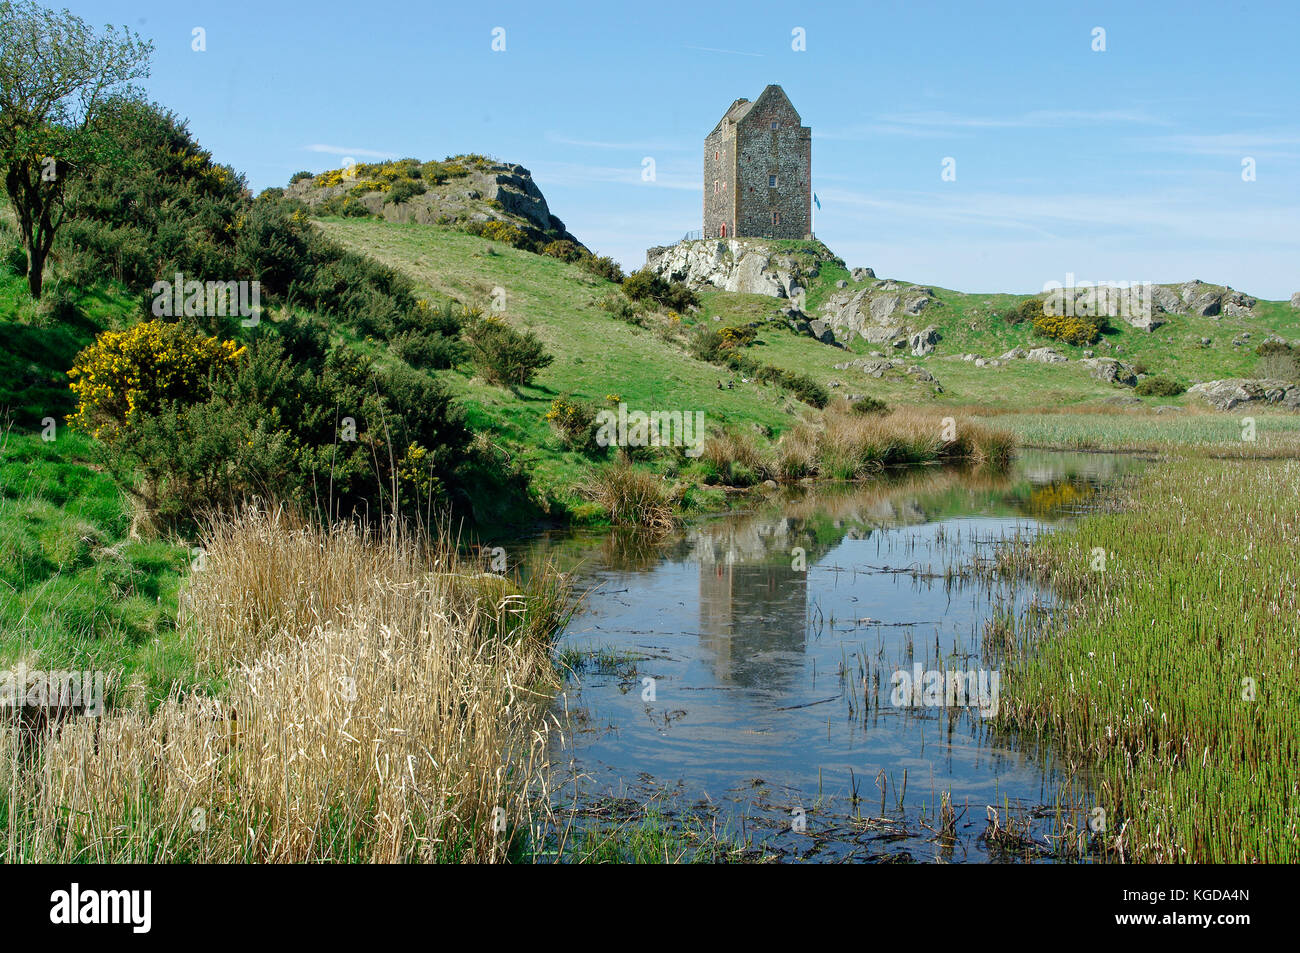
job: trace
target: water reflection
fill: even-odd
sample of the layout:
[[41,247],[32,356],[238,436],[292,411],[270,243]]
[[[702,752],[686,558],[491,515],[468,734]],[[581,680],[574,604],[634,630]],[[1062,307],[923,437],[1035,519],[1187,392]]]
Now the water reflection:
[[[532,557],[555,559],[590,594],[561,641],[564,652],[601,658],[603,663],[580,669],[559,707],[581,713],[554,758],[574,766],[560,800],[647,794],[666,785],[689,804],[708,804],[761,841],[787,843],[790,810],[816,806],[817,856],[853,857],[893,850],[925,858],[941,856],[920,825],[945,791],[978,820],[953,859],[989,859],[990,849],[976,840],[987,806],[1006,798],[1041,804],[1057,771],[1050,752],[994,730],[976,711],[959,708],[900,708],[889,704],[890,676],[898,669],[996,666],[982,651],[982,630],[995,611],[1014,613],[1051,602],[1046,593],[978,580],[968,571],[1006,538],[1032,535],[1092,503],[1101,487],[1142,463],[1131,457],[1027,451],[1007,473],[924,468],[890,474],[870,483],[790,490],[755,503],[753,510],[698,520],[663,541],[614,533],[551,534],[533,541]],[[889,831],[862,822],[863,801],[879,797],[887,809]],[[885,790],[862,791],[863,780],[877,777]]]

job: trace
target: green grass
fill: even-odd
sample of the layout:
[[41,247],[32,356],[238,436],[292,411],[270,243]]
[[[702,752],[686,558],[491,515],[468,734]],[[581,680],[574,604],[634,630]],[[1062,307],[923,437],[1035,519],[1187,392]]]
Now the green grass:
[[30,668],[100,670],[123,689],[135,680],[152,701],[166,693],[176,679],[192,678],[192,663],[176,628],[177,593],[189,561],[186,548],[165,542],[130,539],[130,508],[112,478],[96,468],[96,446],[87,438],[65,431],[49,444],[37,436],[10,433],[0,452],[0,668],[24,661]]
[[1295,673],[1300,651],[1300,586],[1295,563],[1295,540],[1300,537],[1300,462],[1247,463],[1185,459],[1154,468],[1126,487],[1120,511],[1089,516],[1065,531],[1040,537],[1030,550],[1007,558],[1010,569],[1029,572],[1074,602],[1064,622],[1041,634],[1022,628],[1019,657],[1004,671],[1002,705],[1010,725],[1052,736],[1073,766],[1089,774],[1107,825],[1102,842],[1108,858],[1142,862],[1293,863],[1300,859],[1300,837],[1294,807],[1300,784],[1300,686]]
[[498,286],[506,291],[506,316],[514,325],[535,331],[555,357],[554,363],[539,373],[535,386],[522,388],[517,395],[474,379],[467,371],[440,373],[466,408],[471,428],[489,433],[528,469],[538,490],[567,502],[581,515],[594,512],[574,492],[596,465],[591,458],[564,448],[543,417],[555,397],[565,393],[607,408],[607,395],[616,394],[632,409],[704,410],[710,432],[731,424],[758,424],[780,431],[795,422],[802,406],[778,388],[754,384],[719,390],[716,383],[736,375],[688,356],[679,345],[664,340],[650,328],[640,328],[611,316],[598,305],[607,295],[620,293],[617,286],[589,275],[578,266],[504,246],[442,226],[337,219],[320,223],[325,232],[351,249],[363,252],[412,276],[423,291],[487,309]]
[[[0,668],[20,662],[46,669],[102,670],[119,692],[134,684],[155,701],[175,683],[193,679],[193,666],[176,629],[177,592],[189,561],[185,547],[162,541],[130,538],[130,503],[101,464],[98,443],[69,429],[64,418],[73,408],[66,372],[77,352],[101,330],[128,319],[136,303],[115,288],[81,296],[81,319],[47,328],[31,324],[34,310],[24,279],[10,275],[0,279]],[[53,417],[52,431],[42,424]]]

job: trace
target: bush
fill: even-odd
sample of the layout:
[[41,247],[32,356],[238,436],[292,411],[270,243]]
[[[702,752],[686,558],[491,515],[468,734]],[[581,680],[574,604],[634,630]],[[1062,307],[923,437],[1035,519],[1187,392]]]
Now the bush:
[[597,277],[616,283],[622,283],[625,279],[622,269],[613,259],[607,256],[586,256],[579,261],[582,268]]
[[400,204],[427,192],[427,186],[422,183],[409,179],[404,179],[396,182],[392,185],[387,194],[387,201],[394,204]]
[[584,250],[574,242],[566,240],[555,240],[547,243],[541,248],[541,253],[570,263],[581,260],[584,256]]
[[1033,329],[1040,335],[1072,345],[1081,346],[1094,343],[1100,338],[1101,326],[1092,320],[1076,316],[1044,314],[1033,319]]
[[471,351],[471,355],[482,376],[490,383],[508,387],[524,386],[532,382],[536,372],[553,363],[553,357],[545,352],[543,344],[532,331],[519,332],[497,317],[475,318],[466,325],[465,332]]
[[881,414],[885,414],[889,413],[889,406],[883,401],[873,397],[866,396],[854,401],[850,405],[853,413],[861,415]]
[[232,342],[199,335],[177,324],[154,319],[121,332],[106,331],[80,353],[68,374],[77,402],[77,411],[70,419],[70,424],[109,442],[123,431],[139,424],[142,419],[163,412],[170,404],[194,402],[208,395],[211,375],[233,372],[244,350]]
[[503,221],[494,220],[482,224],[480,228],[476,230],[479,235],[486,239],[503,243],[515,247],[519,247],[526,243],[527,239],[523,231],[514,225]]
[[1015,325],[1027,322],[1031,323],[1044,315],[1043,302],[1040,298],[1031,298],[1010,309],[1003,315],[1004,319],[1008,324]]
[[600,306],[613,316],[630,324],[643,327],[645,323],[643,315],[634,304],[625,297],[617,294],[611,294],[601,301]]
[[80,317],[79,302],[80,296],[75,290],[71,281],[63,280],[52,287],[48,286],[36,306],[36,319],[39,326],[48,327],[58,323],[65,323],[73,321]]
[[561,396],[553,400],[550,408],[545,417],[567,448],[582,453],[595,453],[600,449],[596,441],[596,408],[587,403],[568,396]]
[[1171,397],[1180,395],[1185,391],[1185,387],[1173,379],[1159,375],[1154,375],[1139,381],[1135,388],[1135,393],[1141,396]]
[[782,372],[781,384],[793,392],[798,399],[818,409],[825,408],[829,402],[830,396],[828,390],[808,375],[789,372]]
[[137,419],[110,442],[119,476],[162,523],[187,528],[206,510],[228,510],[254,497],[291,503],[306,511],[318,508],[336,516],[363,515],[377,520],[396,508],[409,515],[445,505],[456,482],[469,437],[460,414],[443,385],[401,364],[382,370],[347,346],[330,349],[325,327],[296,317],[269,328],[242,356],[234,373],[211,374],[195,400],[163,401],[161,411]]
[[698,298],[690,288],[681,282],[669,283],[648,268],[644,268],[623,279],[623,292],[630,299],[636,301],[652,300],[674,311],[680,312],[698,304]]
[[1294,380],[1300,377],[1300,353],[1290,345],[1281,341],[1272,340],[1264,342],[1255,350],[1260,359],[1257,363],[1255,372],[1258,377],[1271,379]]
[[314,178],[313,174],[307,171],[299,171],[291,176],[289,180],[290,185],[296,184],[297,182]]
[[600,469],[581,487],[583,495],[597,503],[615,525],[627,525],[641,527],[661,532],[671,530],[676,524],[670,495],[661,478],[624,461]]

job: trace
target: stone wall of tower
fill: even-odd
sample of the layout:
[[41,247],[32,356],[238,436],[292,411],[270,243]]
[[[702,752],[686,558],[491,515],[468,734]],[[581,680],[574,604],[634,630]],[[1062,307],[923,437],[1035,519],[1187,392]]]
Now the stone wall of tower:
[[734,237],[736,228],[735,202],[736,192],[736,163],[735,124],[724,121],[716,131],[706,138],[703,161],[704,176],[703,233],[704,238],[720,238],[722,226],[726,226],[726,237]]
[[[782,98],[771,97],[757,102],[737,128],[736,202],[737,206],[735,229],[738,237],[766,237],[802,239],[811,233],[811,129],[801,126],[797,113]],[[771,176],[776,176],[776,187],[771,186]],[[773,212],[780,216],[774,224]]]

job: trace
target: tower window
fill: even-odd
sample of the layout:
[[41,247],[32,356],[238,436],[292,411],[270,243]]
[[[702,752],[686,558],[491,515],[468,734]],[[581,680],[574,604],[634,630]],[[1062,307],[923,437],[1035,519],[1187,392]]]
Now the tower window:
[[718,161],[720,158],[720,151],[715,150],[715,161]]
[[775,131],[778,127],[778,122],[772,120],[771,125],[771,129]]
[[775,211],[771,213],[772,217],[772,224],[775,226],[780,224],[780,213]]
[[769,188],[778,188],[778,177],[775,175],[769,175]]
[[719,195],[720,190],[719,185],[719,181],[715,179],[714,183],[714,193]]

